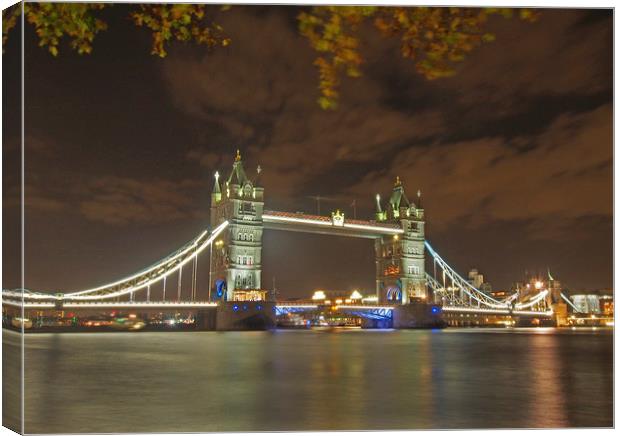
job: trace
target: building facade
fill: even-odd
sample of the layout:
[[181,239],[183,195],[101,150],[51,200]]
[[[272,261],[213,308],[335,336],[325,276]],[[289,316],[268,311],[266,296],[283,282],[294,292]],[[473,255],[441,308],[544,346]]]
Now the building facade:
[[403,186],[398,176],[388,202],[382,205],[380,195],[376,195],[376,209],[375,218],[377,222],[389,222],[399,224],[404,231],[402,235],[382,236],[375,240],[376,276],[376,289],[379,303],[390,303],[399,302],[406,304],[415,299],[426,299],[427,295],[425,272],[425,231],[424,210],[421,203],[421,194],[419,190],[415,203],[408,200]]
[[577,309],[581,313],[593,314],[597,314],[601,313],[599,301],[600,297],[599,295],[591,294],[577,294],[575,295],[571,295],[570,299],[572,300],[573,304]]
[[570,296],[571,301],[580,313],[591,314],[599,314],[607,316],[613,316],[614,310],[614,305],[613,296],[610,291],[592,291],[588,293],[577,293]]
[[211,223],[212,229],[228,219],[229,225],[219,240],[215,241],[212,254],[210,287],[213,295],[228,301],[242,299],[242,295],[252,295],[252,291],[261,290],[261,275],[262,249],[264,190],[260,182],[261,169],[258,165],[254,178],[249,178],[246,173],[238,150],[231,172],[228,178],[220,186],[219,175],[216,171],[214,185],[211,197]]

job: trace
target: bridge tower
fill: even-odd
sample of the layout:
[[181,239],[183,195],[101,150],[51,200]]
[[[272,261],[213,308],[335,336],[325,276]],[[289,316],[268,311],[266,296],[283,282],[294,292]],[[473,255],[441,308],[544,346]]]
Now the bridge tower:
[[415,203],[409,201],[398,176],[388,202],[382,206],[380,195],[376,195],[376,221],[399,225],[403,230],[402,235],[384,236],[376,239],[375,244],[376,272],[376,289],[378,300],[381,304],[399,302],[406,305],[413,299],[427,299],[425,272],[425,230],[424,211],[421,201],[421,193],[418,189]]
[[235,292],[261,290],[261,265],[263,222],[264,190],[260,181],[261,171],[260,164],[257,168],[255,177],[251,179],[246,175],[240,153],[238,149],[231,172],[227,180],[220,185],[219,172],[215,172],[215,180],[211,198],[211,227],[214,228],[226,220],[230,222],[226,230],[213,246],[211,265],[211,296],[229,301],[235,300]]

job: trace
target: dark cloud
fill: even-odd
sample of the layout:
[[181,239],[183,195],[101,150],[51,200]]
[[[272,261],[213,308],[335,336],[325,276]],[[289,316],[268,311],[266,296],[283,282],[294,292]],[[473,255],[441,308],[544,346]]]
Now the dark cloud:
[[538,21],[527,26],[517,20],[494,19],[490,28],[496,35],[496,41],[473,53],[460,69],[458,79],[446,81],[442,86],[459,90],[459,102],[478,107],[481,102],[501,110],[489,112],[489,116],[503,116],[508,113],[527,109],[519,103],[528,103],[530,98],[545,95],[592,95],[609,90],[611,83],[612,56],[611,49],[611,29],[607,20],[586,25],[580,24],[588,13],[597,14],[593,11],[559,10],[542,10]]
[[89,189],[88,198],[80,201],[80,211],[87,219],[106,224],[123,225],[133,223],[157,223],[180,220],[196,214],[196,211],[191,209],[192,197],[187,193],[188,189],[195,188],[197,184],[191,181],[185,180],[176,183],[160,180],[137,180],[129,178],[106,177],[93,182]]
[[[504,138],[483,138],[473,141],[443,144],[423,148],[413,147],[404,150],[397,155],[390,168],[369,173],[362,182],[351,189],[356,195],[389,185],[395,174],[400,174],[406,185],[422,188],[425,195],[425,206],[433,218],[433,227],[440,229],[454,225],[468,216],[468,225],[484,226],[495,220],[520,220],[529,219],[552,222],[592,215],[612,216],[612,107],[606,105],[584,114],[560,114],[541,135],[520,138],[516,141],[537,144],[533,148],[523,151],[517,147],[510,147]],[[547,233],[547,238],[566,237],[571,233],[561,234],[556,231]]]

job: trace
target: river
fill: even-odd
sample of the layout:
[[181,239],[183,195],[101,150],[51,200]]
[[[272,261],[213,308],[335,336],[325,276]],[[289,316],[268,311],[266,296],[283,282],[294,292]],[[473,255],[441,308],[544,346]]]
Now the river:
[[[280,330],[269,332],[164,332],[27,334],[25,340],[25,431],[29,433],[128,432],[186,432],[288,430],[429,429],[575,427],[609,427],[613,425],[613,335],[611,330],[563,330],[542,328],[531,329],[362,330],[356,329],[315,330]],[[19,378],[19,335],[3,329],[3,417],[5,423],[15,422],[19,413],[18,385],[7,380]]]

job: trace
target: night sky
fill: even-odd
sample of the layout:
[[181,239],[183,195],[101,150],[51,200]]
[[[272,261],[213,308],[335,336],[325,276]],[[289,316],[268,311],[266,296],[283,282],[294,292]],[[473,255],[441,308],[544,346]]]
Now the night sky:
[[[352,217],[351,201],[357,200],[357,218],[372,218],[374,194],[388,195],[398,174],[410,198],[421,188],[427,217],[427,240],[454,267],[464,275],[470,267],[478,267],[495,288],[505,288],[528,272],[547,271],[573,290],[612,287],[612,18],[611,10],[544,10],[536,24],[498,18],[489,24],[497,40],[478,49],[461,64],[455,77],[429,82],[414,72],[413,63],[400,57],[397,43],[371,31],[364,33],[364,77],[344,80],[340,105],[336,111],[324,111],[316,104],[318,76],[312,64],[315,54],[296,28],[297,7],[234,7],[225,12],[211,11],[233,41],[230,46],[209,51],[204,46],[173,44],[166,59],[150,55],[150,34],[130,24],[125,6],[117,5],[104,13],[110,28],[96,37],[92,55],[80,56],[65,45],[56,59],[39,47],[32,27],[26,27],[26,139],[25,285],[34,290],[74,290],[105,283],[139,270],[183,245],[208,224],[209,198],[216,168],[227,177],[237,148],[241,150],[248,173],[261,163],[267,209],[316,212],[315,195],[330,197],[321,204],[324,211],[340,208]],[[374,255],[372,241],[269,231],[264,232],[263,288],[271,288],[272,277],[284,297],[307,296],[313,288],[374,290]],[[6,169],[19,153],[18,113],[4,117],[4,287],[18,286],[17,258],[7,253],[18,206],[15,172]],[[19,100],[19,69],[6,66],[19,61],[19,34],[14,31],[4,53],[5,111]],[[199,295],[206,295],[208,259],[199,266]]]

